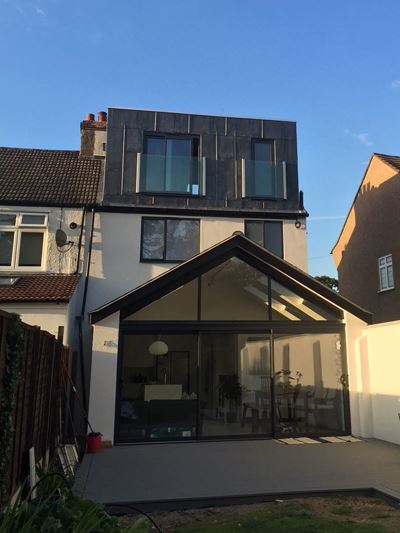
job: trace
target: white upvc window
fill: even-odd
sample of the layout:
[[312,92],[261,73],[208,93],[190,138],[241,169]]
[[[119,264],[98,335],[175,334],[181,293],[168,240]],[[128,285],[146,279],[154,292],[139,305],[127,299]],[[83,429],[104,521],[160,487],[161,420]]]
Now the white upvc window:
[[394,288],[393,264],[392,260],[392,256],[391,254],[379,258],[378,261],[379,277],[380,289],[381,291],[390,289]]
[[0,211],[0,270],[36,271],[43,270],[44,266],[47,232],[48,215],[46,213],[28,212],[12,212]]

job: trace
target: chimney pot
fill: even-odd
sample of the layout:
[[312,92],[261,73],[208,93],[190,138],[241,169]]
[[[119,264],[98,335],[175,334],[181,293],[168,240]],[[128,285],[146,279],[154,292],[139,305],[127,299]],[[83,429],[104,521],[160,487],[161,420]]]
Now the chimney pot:
[[98,113],[98,122],[107,122],[107,113],[103,111],[99,112]]
[[91,113],[87,113],[85,116],[85,120],[88,121],[94,121],[95,116],[93,116],[95,115]]

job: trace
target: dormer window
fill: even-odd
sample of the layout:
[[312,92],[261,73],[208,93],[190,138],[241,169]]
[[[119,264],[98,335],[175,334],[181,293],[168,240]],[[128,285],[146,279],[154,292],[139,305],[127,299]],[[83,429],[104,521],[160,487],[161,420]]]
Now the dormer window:
[[242,159],[242,196],[249,198],[258,198],[274,200],[282,200],[287,198],[286,169],[286,165],[285,161],[276,161],[276,152],[274,140],[257,139],[253,139],[251,145],[251,159]]
[[0,270],[42,270],[44,262],[44,244],[47,231],[47,214],[37,213],[22,213],[0,212]]
[[149,135],[145,138],[143,154],[138,154],[138,192],[196,195],[204,194],[203,162],[199,157],[199,138],[194,136],[158,135]]

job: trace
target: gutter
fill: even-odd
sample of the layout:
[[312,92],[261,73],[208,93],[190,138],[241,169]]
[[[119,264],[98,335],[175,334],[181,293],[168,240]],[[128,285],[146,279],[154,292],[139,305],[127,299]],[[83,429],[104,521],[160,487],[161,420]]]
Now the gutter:
[[291,210],[273,210],[268,208],[256,210],[251,210],[234,208],[212,207],[168,207],[156,205],[152,206],[148,205],[130,205],[118,204],[109,205],[103,204],[95,208],[99,212],[128,213],[186,216],[199,216],[239,218],[288,219],[307,218],[310,214],[303,208]]

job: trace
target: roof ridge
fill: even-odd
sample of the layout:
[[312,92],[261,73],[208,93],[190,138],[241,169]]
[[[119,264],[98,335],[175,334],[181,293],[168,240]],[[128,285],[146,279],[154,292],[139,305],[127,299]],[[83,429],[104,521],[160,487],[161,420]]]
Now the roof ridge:
[[30,147],[16,147],[0,146],[0,150],[7,150],[24,151],[28,151],[49,152],[55,152],[70,153],[79,154],[80,152],[79,150],[59,149],[36,148]]
[[104,167],[104,159],[93,156],[82,156],[79,150],[57,150],[11,147],[0,147],[0,188],[1,204],[23,204],[32,203],[36,206],[40,203],[49,204],[77,205],[96,204]]
[[[376,153],[374,151],[374,155],[375,155],[382,161],[388,165],[392,168],[398,171],[400,170],[400,156],[384,154]],[[397,163],[391,161],[390,159],[395,159],[395,158],[399,160],[399,162]]]
[[9,277],[16,277],[20,278],[35,277],[68,277],[81,276],[81,273],[65,273],[43,272],[20,272],[16,271],[12,272],[7,272],[5,271],[0,273],[0,278]]
[[[381,161],[389,166],[398,172],[400,171],[400,156],[379,153],[377,152],[372,152],[362,178],[354,196],[353,200],[348,211],[338,236],[336,240],[331,249],[331,254],[332,254],[340,239],[346,226],[352,210],[354,206],[364,182],[366,177],[373,158],[374,156],[378,157]],[[387,158],[399,158],[399,164],[392,163],[391,161],[387,160]]]
[[377,152],[373,152],[374,155],[388,157],[399,157],[400,159],[400,155],[388,154],[381,153]]

